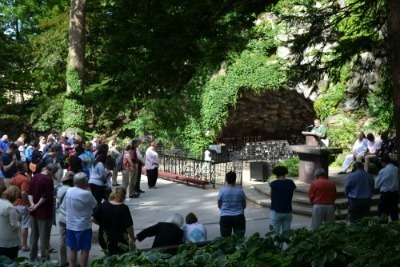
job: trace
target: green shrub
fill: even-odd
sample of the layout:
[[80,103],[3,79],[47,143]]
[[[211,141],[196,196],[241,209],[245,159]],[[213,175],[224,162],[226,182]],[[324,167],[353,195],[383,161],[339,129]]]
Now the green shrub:
[[[354,267],[375,266],[398,266],[400,261],[400,222],[385,223],[387,218],[374,218],[365,218],[353,225],[346,222],[338,222],[326,223],[313,230],[303,228],[294,230],[283,237],[272,232],[267,233],[263,238],[258,232],[247,238],[236,236],[226,238],[216,238],[209,244],[200,248],[193,244],[179,246],[178,253],[174,256],[155,249],[145,252],[137,250],[121,255],[108,256],[92,261],[92,267],[113,266],[155,266],[159,267],[174,266],[192,267],[201,266],[211,267],[228,266],[236,267],[247,266],[255,267],[274,266],[311,266],[315,267],[330,266],[350,266]],[[0,256],[0,266],[53,266],[49,263],[37,264],[21,263],[25,258],[19,258],[14,262]]]
[[[299,175],[299,159],[298,157],[294,157],[280,162],[275,166],[285,166],[288,170],[288,174],[285,176],[288,177],[298,177]],[[276,177],[276,176],[272,174],[270,177],[270,179],[275,179]]]
[[295,231],[290,238],[291,242],[287,251],[289,255],[293,257],[295,263],[302,266],[357,266],[361,267],[366,266],[397,266],[400,261],[400,243],[398,242],[400,235],[400,225],[397,221],[389,224],[383,223],[380,218],[366,218],[355,224],[349,224],[346,222],[338,222],[324,224],[314,230],[299,229]]

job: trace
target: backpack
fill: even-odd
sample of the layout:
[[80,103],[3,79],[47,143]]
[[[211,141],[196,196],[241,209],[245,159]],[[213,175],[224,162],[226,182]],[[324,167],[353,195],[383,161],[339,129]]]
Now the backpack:
[[123,164],[124,166],[123,162],[124,154],[123,152],[121,155],[120,154],[116,160],[116,166],[118,170],[118,171],[122,171],[123,169]]
[[64,155],[63,153],[60,164],[62,169],[67,169],[69,166],[69,155],[70,154],[66,153]]

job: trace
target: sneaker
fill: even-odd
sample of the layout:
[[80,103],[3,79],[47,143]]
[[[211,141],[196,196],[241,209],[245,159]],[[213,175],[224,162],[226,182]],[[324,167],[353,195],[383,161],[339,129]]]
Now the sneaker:
[[139,189],[138,192],[139,193],[145,193],[145,191]]
[[132,194],[128,197],[131,198],[139,198],[139,194],[134,193],[136,194]]

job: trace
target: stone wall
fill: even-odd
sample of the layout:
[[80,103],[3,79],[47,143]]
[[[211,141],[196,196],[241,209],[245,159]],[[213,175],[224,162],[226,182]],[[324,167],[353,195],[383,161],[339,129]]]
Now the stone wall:
[[289,140],[296,136],[301,136],[301,132],[305,130],[308,125],[312,124],[316,116],[313,106],[313,101],[309,99],[305,98],[303,94],[299,94],[296,90],[281,89],[279,90],[266,90],[256,96],[252,90],[242,90],[235,106],[230,107],[226,125],[223,128],[220,135],[220,140],[227,139],[238,139],[248,137],[250,142],[251,138],[259,140]]

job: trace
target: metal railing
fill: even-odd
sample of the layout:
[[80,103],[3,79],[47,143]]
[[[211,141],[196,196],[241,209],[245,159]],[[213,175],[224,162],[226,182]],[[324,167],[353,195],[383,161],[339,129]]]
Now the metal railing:
[[225,184],[225,174],[230,171],[236,172],[237,176],[237,184],[242,186],[243,161],[241,160],[228,161],[228,160],[220,162],[208,161],[200,159],[190,158],[177,155],[172,155],[160,154],[159,157],[160,164],[159,165],[159,171],[165,172],[208,181],[215,189],[215,184],[221,185]]

